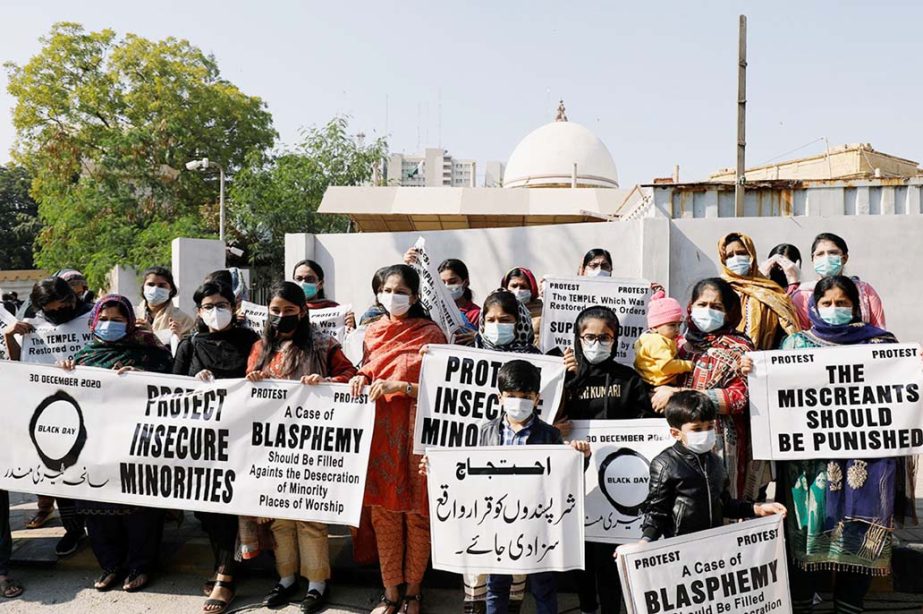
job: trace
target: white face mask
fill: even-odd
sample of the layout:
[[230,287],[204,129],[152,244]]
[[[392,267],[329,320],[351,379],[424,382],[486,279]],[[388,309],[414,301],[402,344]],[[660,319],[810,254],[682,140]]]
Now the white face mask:
[[532,399],[511,397],[505,397],[502,403],[503,410],[511,419],[517,422],[522,422],[526,420],[533,414],[535,407],[534,403]]
[[596,267],[586,267],[584,273],[584,275],[588,277],[611,277],[611,271],[606,270]]
[[734,273],[740,276],[744,276],[748,275],[752,264],[752,259],[747,255],[741,255],[728,258],[726,259],[725,266]]
[[524,288],[516,288],[518,289],[512,290],[512,292],[520,303],[527,303],[531,300],[532,296],[531,290]]
[[487,322],[484,326],[483,336],[495,346],[505,346],[510,344],[515,338],[515,330],[516,324],[512,323],[494,322]]
[[692,431],[685,433],[685,440],[684,445],[692,452],[698,454],[703,454],[709,452],[714,448],[716,441],[716,434],[714,429],[706,431]]
[[701,331],[705,333],[710,333],[722,327],[725,322],[725,313],[720,311],[705,307],[694,307],[691,311],[691,318],[696,327]]
[[221,308],[215,308],[217,309],[203,310],[200,316],[202,320],[211,330],[218,331],[224,330],[232,321],[232,314],[229,309]]
[[453,300],[457,301],[462,298],[464,294],[465,288],[463,284],[458,284],[454,285],[446,285],[447,290],[448,289]]
[[407,313],[411,307],[409,295],[382,292],[378,294],[378,302],[391,316],[401,316]]
[[143,294],[148,304],[152,306],[158,306],[166,302],[170,297],[170,290],[156,286],[145,285],[144,287]]
[[582,342],[582,350],[584,356],[590,364],[598,364],[610,357],[614,341],[604,344],[598,340],[590,343]]

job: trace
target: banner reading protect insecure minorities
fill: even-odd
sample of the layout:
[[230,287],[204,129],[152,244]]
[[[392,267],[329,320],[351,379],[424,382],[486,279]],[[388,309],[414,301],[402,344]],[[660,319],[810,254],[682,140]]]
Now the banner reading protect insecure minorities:
[[38,326],[30,333],[23,335],[21,346],[21,361],[29,363],[44,364],[52,364],[70,359],[92,339],[92,333],[89,326],[89,312],[66,323],[55,326]]
[[619,547],[618,569],[629,614],[693,614],[698,613],[721,614],[791,614],[786,557],[781,516],[770,516],[673,538],[642,544],[633,544]]
[[754,458],[769,460],[873,458],[910,455],[923,453],[923,402],[920,397],[923,377],[919,344],[871,344],[800,350],[752,352],[753,369],[749,377],[750,416]]
[[414,246],[417,251],[416,261],[411,265],[420,277],[420,303],[434,321],[444,332],[449,343],[453,343],[455,331],[466,327],[467,323],[440,277],[436,266],[426,252],[424,238],[420,236]]
[[618,345],[615,349],[617,361],[631,364],[634,359],[634,343],[647,327],[646,320],[647,304],[651,294],[649,282],[641,280],[622,280],[607,278],[545,276],[544,283],[541,328],[541,350],[546,353],[555,348],[565,349],[573,346],[575,320],[579,313],[588,306],[599,305],[611,308],[617,315],[621,326]]
[[429,463],[428,486],[433,568],[462,573],[526,574],[547,571],[564,571],[584,568],[583,487],[583,455],[567,445],[528,445],[454,449],[427,449]]
[[56,367],[10,362],[0,365],[0,388],[5,392],[1,411],[5,442],[0,448],[0,489],[70,498],[155,507],[358,525],[363,497],[376,406],[365,394],[352,398],[348,386],[328,384],[309,386],[286,380],[268,380],[254,384],[242,379],[207,383],[184,377],[137,372],[118,375],[115,371],[81,366],[70,372]]
[[670,436],[669,427],[663,418],[654,419],[573,421],[569,439],[589,441],[592,452],[591,461],[586,471],[585,531],[587,541],[616,544],[633,542],[641,539],[642,506],[649,492],[649,469],[651,460],[676,441]]
[[430,345],[423,357],[414,432],[414,452],[421,455],[426,447],[450,447],[477,446],[480,425],[499,416],[501,409],[498,388],[498,372],[506,362],[516,359],[528,361],[541,370],[540,413],[543,420],[550,422],[558,408],[563,390],[565,370],[562,357],[492,351],[446,345]]

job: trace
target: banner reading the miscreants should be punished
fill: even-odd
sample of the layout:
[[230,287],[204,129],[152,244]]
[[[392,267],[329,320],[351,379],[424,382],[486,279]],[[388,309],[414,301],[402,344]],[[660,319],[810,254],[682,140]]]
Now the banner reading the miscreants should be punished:
[[616,544],[637,541],[642,537],[642,504],[646,501],[649,490],[650,464],[654,457],[674,443],[665,419],[655,419],[573,421],[569,439],[589,441],[592,452],[591,462],[586,471],[586,488],[585,519],[586,541]]
[[478,445],[479,426],[500,416],[501,408],[498,386],[498,374],[501,367],[510,360],[526,360],[541,370],[541,385],[539,407],[542,420],[550,422],[558,408],[563,391],[565,368],[561,357],[493,351],[446,345],[429,345],[423,357],[414,433],[414,452],[421,455],[426,447],[457,447]]
[[115,371],[81,366],[71,372],[57,367],[10,362],[0,365],[0,387],[5,393],[0,413],[4,427],[4,445],[0,447],[0,489],[70,498],[166,508],[358,525],[363,497],[376,406],[364,394],[353,398],[347,385],[328,384],[309,386],[286,380],[268,380],[254,384],[242,379],[207,383],[184,377],[138,372],[118,375]]
[[629,614],[790,614],[791,610],[782,516],[771,516],[668,539],[619,547],[618,569]]
[[582,310],[595,304],[611,308],[617,315],[620,325],[618,346],[613,349],[619,362],[630,364],[634,361],[634,343],[647,327],[646,319],[647,305],[651,295],[650,284],[642,280],[624,280],[594,277],[569,277],[545,276],[544,281],[541,329],[541,350],[546,353],[555,348],[563,350],[573,346],[575,331],[575,320]]
[[474,448],[428,449],[428,486],[433,568],[463,573],[525,574],[546,571],[562,571],[584,568],[583,485],[584,455],[565,445],[530,445]]
[[923,402],[920,395],[923,382],[919,344],[870,344],[798,350],[757,352],[751,353],[753,368],[749,378],[750,417],[754,459],[770,460],[875,458],[903,456],[923,453]]

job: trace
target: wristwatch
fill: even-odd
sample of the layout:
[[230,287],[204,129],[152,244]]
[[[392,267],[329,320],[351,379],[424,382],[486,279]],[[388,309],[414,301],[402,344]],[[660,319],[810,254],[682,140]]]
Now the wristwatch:
[[406,386],[404,391],[406,396],[411,396],[412,394],[413,388],[413,384],[409,382],[406,385]]

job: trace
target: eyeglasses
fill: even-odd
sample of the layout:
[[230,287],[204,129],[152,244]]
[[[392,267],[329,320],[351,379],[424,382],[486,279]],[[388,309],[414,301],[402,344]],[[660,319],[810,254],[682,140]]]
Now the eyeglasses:
[[608,344],[614,341],[614,337],[610,335],[606,334],[601,335],[589,334],[585,334],[580,337],[583,341],[587,343],[591,343],[598,342],[602,344]]
[[220,303],[216,303],[204,305],[199,308],[204,311],[211,311],[215,309],[230,309],[230,303],[226,302],[222,302]]

